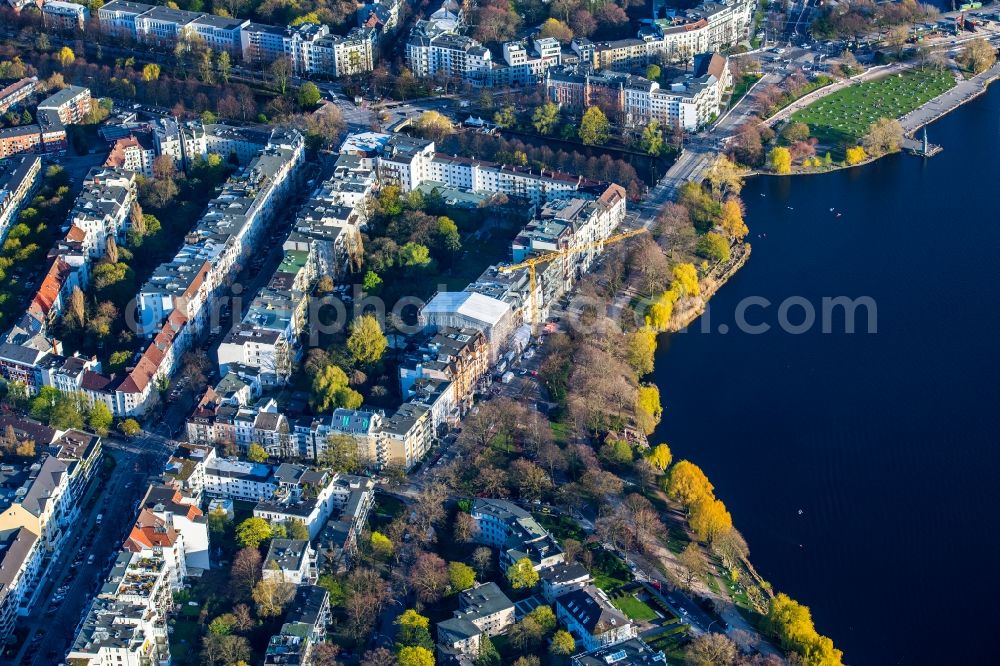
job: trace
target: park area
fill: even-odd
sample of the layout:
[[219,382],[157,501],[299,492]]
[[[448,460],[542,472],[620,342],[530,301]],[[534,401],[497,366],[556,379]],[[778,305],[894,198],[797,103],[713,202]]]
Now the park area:
[[882,118],[898,118],[945,92],[955,85],[954,75],[947,71],[927,68],[865,82],[845,88],[820,99],[792,115],[791,122],[802,122],[809,126],[811,135],[823,145],[831,147],[855,143],[867,133],[872,123]]

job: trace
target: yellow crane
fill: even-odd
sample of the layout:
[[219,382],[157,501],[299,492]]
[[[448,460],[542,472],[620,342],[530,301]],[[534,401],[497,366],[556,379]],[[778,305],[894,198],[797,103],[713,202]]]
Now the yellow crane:
[[536,300],[536,266],[548,263],[558,258],[581,252],[585,252],[595,248],[603,248],[603,246],[621,241],[647,232],[647,228],[640,228],[612,235],[605,239],[586,243],[573,247],[545,253],[515,264],[498,267],[498,271],[504,273],[511,273],[521,269],[527,268],[529,272],[529,281],[532,331],[533,335],[537,335],[538,321],[538,310]]

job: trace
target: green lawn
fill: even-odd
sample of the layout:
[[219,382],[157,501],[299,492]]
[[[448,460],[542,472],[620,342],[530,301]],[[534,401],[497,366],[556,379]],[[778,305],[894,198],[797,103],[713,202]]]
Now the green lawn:
[[586,532],[580,527],[577,521],[564,515],[548,514],[537,512],[533,514],[539,524],[555,536],[560,542],[568,538],[576,540],[582,543],[586,540],[587,536]]
[[865,82],[845,88],[819,100],[792,115],[790,121],[808,123],[812,134],[822,144],[830,146],[853,143],[865,135],[872,123],[883,117],[898,118],[951,88],[956,84],[954,78],[949,72],[924,69]]
[[732,92],[729,106],[732,107],[744,97],[751,86],[761,78],[759,74],[744,74],[740,79],[735,81]]
[[626,615],[630,619],[637,621],[650,621],[655,620],[659,617],[651,607],[631,594],[612,599],[612,604]]
[[632,581],[633,578],[628,568],[621,559],[612,553],[596,546],[592,550],[593,556],[593,567],[591,573],[597,587],[608,592],[616,589]]

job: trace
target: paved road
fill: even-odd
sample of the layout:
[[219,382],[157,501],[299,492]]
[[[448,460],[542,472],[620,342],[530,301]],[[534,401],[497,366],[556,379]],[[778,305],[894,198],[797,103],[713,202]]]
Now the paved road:
[[[72,524],[64,546],[52,563],[33,611],[22,623],[28,630],[24,643],[9,663],[41,666],[56,663],[67,650],[75,631],[96,593],[134,520],[137,504],[145,490],[148,478],[161,472],[169,452],[173,450],[173,443],[160,437],[144,435],[129,443],[111,439],[104,439],[105,454],[114,457],[116,464],[107,481],[96,475],[82,502],[84,509],[78,519]],[[64,589],[65,598],[60,603],[52,600],[57,589]],[[95,518],[102,513],[102,521],[99,526]]]

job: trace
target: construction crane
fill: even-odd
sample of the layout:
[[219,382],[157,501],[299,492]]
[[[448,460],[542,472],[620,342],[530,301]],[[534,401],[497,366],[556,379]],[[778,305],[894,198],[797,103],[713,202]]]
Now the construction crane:
[[511,273],[521,269],[527,268],[529,272],[529,281],[531,312],[532,334],[537,336],[538,330],[538,309],[536,299],[536,266],[548,263],[562,257],[577,253],[588,251],[595,248],[602,249],[605,245],[615,243],[647,232],[647,228],[640,228],[612,235],[603,240],[586,243],[573,247],[541,254],[518,263],[506,266],[499,266],[497,270],[503,273]]

